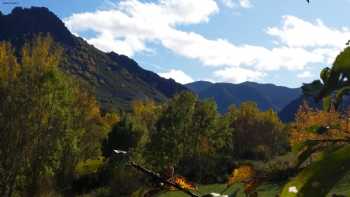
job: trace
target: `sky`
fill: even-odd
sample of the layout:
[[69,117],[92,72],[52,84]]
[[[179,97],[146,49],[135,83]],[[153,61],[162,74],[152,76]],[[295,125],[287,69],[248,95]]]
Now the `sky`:
[[246,81],[252,81],[262,83],[270,83],[290,87],[299,87],[303,84],[319,78],[319,74],[322,68],[331,66],[336,56],[346,47],[345,43],[350,39],[350,0],[311,0],[310,5],[304,0],[0,0],[0,10],[4,13],[8,13],[16,6],[28,7],[33,6],[42,6],[47,7],[62,19],[71,32],[83,38],[98,49],[107,52],[113,51],[117,53],[127,55],[137,61],[143,68],[153,71],[166,78],[172,78],[178,82],[183,84],[201,80],[216,82],[240,83]]

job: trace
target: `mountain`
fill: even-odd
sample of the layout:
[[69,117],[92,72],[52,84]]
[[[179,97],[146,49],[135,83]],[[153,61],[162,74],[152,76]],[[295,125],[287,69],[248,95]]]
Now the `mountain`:
[[313,98],[304,96],[301,96],[292,101],[281,110],[278,115],[283,122],[290,122],[294,120],[295,119],[295,115],[299,109],[301,105],[305,102],[307,103],[309,107],[317,109],[321,109],[321,103],[316,103],[316,102]]
[[[294,120],[295,120],[295,115],[302,104],[305,102],[309,105],[308,106],[314,109],[317,109],[322,110],[322,101],[318,102],[316,102],[314,98],[310,97],[307,97],[302,95],[291,102],[287,105],[279,112],[279,116],[282,121],[285,122],[290,122]],[[342,102],[339,106],[338,110],[344,112],[348,110],[350,105],[350,96],[344,96]]]
[[253,82],[246,82],[238,84],[224,83],[214,83],[203,81],[198,81],[185,85],[190,89],[196,93],[202,99],[207,99],[212,98],[216,101],[218,106],[218,110],[223,113],[227,111],[229,106],[233,104],[237,106],[243,102],[250,101],[256,102],[258,106],[261,110],[266,110],[271,108],[276,111],[279,111],[301,95],[301,88],[289,88],[275,85],[271,84],[261,84]]
[[30,39],[39,34],[50,34],[52,38],[64,48],[64,53],[60,67],[66,72],[71,74],[85,84],[96,93],[97,99],[100,102],[103,109],[107,110],[130,109],[130,105],[133,100],[143,99],[151,99],[157,101],[163,101],[179,92],[189,90],[184,86],[172,80],[165,79],[152,72],[143,69],[133,60],[126,56],[113,53],[106,53],[99,50],[82,39],[74,35],[67,29],[62,21],[53,13],[46,8],[40,7],[22,8],[16,7],[10,14],[5,15],[0,12],[0,41],[7,41],[12,43],[16,48],[20,48],[26,40]]

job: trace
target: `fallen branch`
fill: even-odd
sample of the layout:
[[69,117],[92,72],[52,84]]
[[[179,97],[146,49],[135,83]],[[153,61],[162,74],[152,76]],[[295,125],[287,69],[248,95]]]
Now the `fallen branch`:
[[130,165],[138,170],[143,172],[144,173],[161,182],[165,184],[176,188],[183,192],[192,197],[202,197],[199,195],[195,194],[188,190],[183,188],[179,185],[175,183],[173,183],[162,177],[159,174],[152,171],[131,161],[132,162],[129,162]]

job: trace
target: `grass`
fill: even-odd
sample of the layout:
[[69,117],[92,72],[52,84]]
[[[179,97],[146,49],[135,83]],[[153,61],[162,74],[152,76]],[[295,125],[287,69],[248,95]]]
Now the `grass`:
[[[274,197],[279,193],[282,188],[283,185],[273,184],[265,184],[260,186],[257,190],[259,197]],[[349,196],[350,196],[350,173],[348,173],[336,186],[330,193],[328,196],[331,197],[333,193],[334,194]],[[202,195],[214,192],[219,193],[224,190],[225,186],[224,184],[215,184],[211,185],[199,186],[199,191]],[[179,191],[175,191],[173,192],[168,192],[157,195],[157,197],[187,197],[189,196]],[[241,189],[238,193],[237,197],[245,197],[241,185],[235,185],[237,186],[233,186],[223,194],[230,194],[237,190],[237,189]]]
[[[280,185],[266,184],[261,186],[257,189],[257,190],[259,194],[259,197],[272,197],[276,196],[279,192]],[[200,194],[202,195],[214,192],[219,193],[225,189],[226,185],[224,184],[214,184],[212,185],[200,186],[199,189]],[[156,197],[187,197],[189,196],[179,191],[174,191],[176,192],[169,192],[160,194]],[[241,185],[235,185],[237,186],[233,186],[223,194],[231,194],[235,192],[235,191],[239,189],[238,195],[236,196],[241,197],[245,197]]]
[[78,163],[75,169],[75,171],[77,175],[82,176],[95,173],[103,166],[104,162],[103,158],[102,157],[94,160],[92,160],[91,159]]

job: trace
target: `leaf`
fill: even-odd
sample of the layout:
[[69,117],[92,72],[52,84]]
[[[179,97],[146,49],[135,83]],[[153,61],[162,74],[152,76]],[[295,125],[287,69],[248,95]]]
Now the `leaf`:
[[[319,144],[319,142],[309,140],[304,142],[302,147],[298,153],[297,161],[296,166],[297,168],[301,166],[301,164],[302,164],[309,158],[311,154],[315,153],[318,149],[316,148]],[[305,146],[306,148],[303,151],[303,149]]]
[[317,125],[313,125],[310,127],[306,128],[306,131],[311,133],[322,134],[326,133],[327,132],[331,129],[340,129],[341,127],[342,126],[338,123],[333,123],[335,124],[331,124],[326,126]]
[[228,185],[231,185],[240,182],[245,181],[254,177],[256,173],[252,165],[248,164],[244,164],[246,165],[242,165],[233,171],[232,175],[230,176],[228,181]]
[[292,150],[293,153],[297,154],[305,148],[311,146],[313,146],[317,144],[315,141],[307,140],[308,141],[304,141],[300,143],[293,145]]
[[306,129],[307,132],[314,133],[319,133],[320,130],[324,130],[322,129],[325,128],[319,125],[313,125],[307,128]]
[[346,172],[350,170],[350,145],[346,145],[327,155],[323,159],[316,162],[312,164],[303,170],[294,178],[284,186],[283,191],[282,189],[281,197],[292,197],[296,196],[300,197],[321,196],[326,196],[337,182],[344,176]]
[[[178,185],[179,186],[183,189],[195,191],[197,191],[197,187],[192,183],[190,183],[190,182],[186,180],[187,179],[181,176],[176,176],[172,178],[171,178],[170,182],[171,182]],[[170,190],[176,190],[176,188],[170,188]]]
[[327,67],[323,69],[322,70],[320,74],[320,77],[325,84],[328,80],[330,76],[331,70],[329,67]]
[[323,107],[324,112],[325,111],[329,111],[331,107],[332,103],[330,102],[332,101],[331,96],[328,96],[324,97],[322,101],[323,103],[322,102],[323,106],[322,104]]
[[307,84],[303,84],[302,89],[304,95],[309,96],[316,97],[319,93],[323,86],[323,85],[320,80],[316,80],[311,83]]
[[336,91],[335,105],[336,107],[337,108],[342,101],[344,95],[347,95],[350,91],[350,87],[348,86],[346,86]]
[[256,179],[253,179],[249,181],[246,183],[245,183],[244,187],[244,191],[246,194],[253,193],[251,192],[255,191],[256,188],[259,187],[262,182],[261,181],[261,180],[254,178]]
[[303,142],[299,143],[298,143],[292,146],[292,153],[296,154],[300,152],[298,151],[300,151],[305,147],[305,143]]

